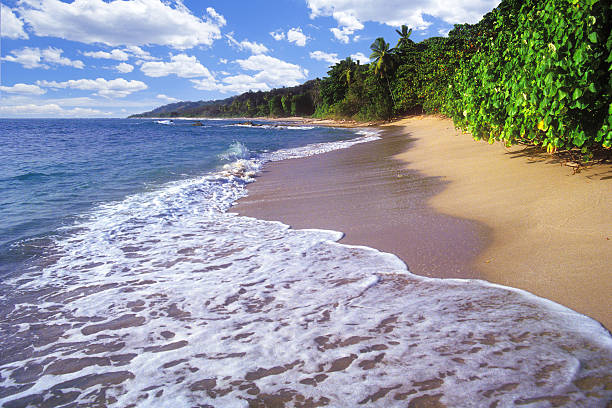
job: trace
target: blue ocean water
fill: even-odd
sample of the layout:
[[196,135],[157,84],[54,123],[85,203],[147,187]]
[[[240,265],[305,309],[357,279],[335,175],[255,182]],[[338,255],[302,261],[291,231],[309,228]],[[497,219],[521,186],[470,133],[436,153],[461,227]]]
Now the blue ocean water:
[[232,161],[257,157],[265,152],[294,148],[314,143],[331,142],[355,138],[355,131],[319,127],[231,126],[238,121],[209,120],[202,122],[203,126],[193,126],[195,121],[186,120],[98,119],[42,119],[14,120],[0,119],[0,144],[2,152],[0,166],[0,274],[16,269],[16,263],[37,255],[46,238],[62,232],[58,229],[71,225],[74,219],[101,203],[120,200],[128,195],[158,188],[169,181],[185,179],[209,173]]
[[431,279],[411,275],[399,257],[370,248],[340,245],[341,231],[294,230],[281,223],[240,216],[227,211],[236,200],[248,194],[248,186],[266,162],[318,154],[381,138],[377,129],[335,129],[305,126],[241,125],[234,121],[204,121],[201,127],[187,121],[133,120],[0,120],[0,220],[0,407],[131,407],[366,406],[397,407],[429,405],[456,407],[557,405],[603,407],[611,400],[612,336],[594,320],[529,293],[480,281]]

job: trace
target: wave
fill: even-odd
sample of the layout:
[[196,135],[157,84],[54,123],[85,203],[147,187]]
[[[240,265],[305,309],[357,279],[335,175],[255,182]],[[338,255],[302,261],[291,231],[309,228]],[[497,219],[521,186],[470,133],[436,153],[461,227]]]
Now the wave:
[[311,153],[305,147],[271,153],[265,158],[239,159],[227,165],[244,171],[224,170],[196,178],[169,183],[159,189],[101,205],[73,226],[71,236],[57,240],[48,265],[6,282],[0,300],[0,320],[7,323],[1,332],[0,376],[4,390],[0,404],[92,404],[145,407],[183,405],[241,406],[281,400],[290,405],[302,404],[405,406],[411,401],[444,404],[448,406],[505,406],[563,400],[566,405],[602,406],[612,395],[607,385],[612,355],[612,338],[597,322],[556,304],[521,291],[479,281],[431,279],[412,275],[398,257],[369,248],[338,244],[341,232],[320,230],[294,230],[284,224],[239,216],[226,212],[235,201],[246,194],[246,187],[265,160],[277,160],[328,151],[380,137],[375,131],[367,130],[351,141],[310,145]]
[[276,151],[263,154],[264,160],[275,161],[312,156],[336,150],[345,149],[357,144],[370,142],[380,139],[381,130],[375,129],[356,129],[355,132],[359,137],[352,139],[341,141],[310,144],[303,147],[285,149],[281,149]]
[[34,181],[43,181],[55,177],[64,177],[70,174],[65,172],[54,172],[48,173],[32,171],[33,172],[28,172],[24,173],[14,176],[2,179],[0,181],[14,181],[12,180],[29,182]]
[[230,161],[241,159],[248,159],[251,157],[251,153],[247,147],[243,143],[236,141],[230,145],[226,151],[222,153],[218,156],[221,160]]
[[279,124],[261,124],[250,122],[243,123],[239,123],[227,125],[225,126],[232,127],[254,128],[265,129],[290,130],[311,130],[315,128],[315,126],[307,126],[295,125],[285,124],[287,125]]

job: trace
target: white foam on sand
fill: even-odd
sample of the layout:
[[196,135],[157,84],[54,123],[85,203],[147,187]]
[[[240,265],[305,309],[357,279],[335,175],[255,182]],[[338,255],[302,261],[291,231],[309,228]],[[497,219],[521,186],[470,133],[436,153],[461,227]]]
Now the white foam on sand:
[[[611,398],[610,375],[612,364],[612,337],[597,322],[552,302],[521,291],[477,281],[430,279],[411,275],[398,257],[369,248],[337,244],[341,232],[317,230],[292,230],[286,225],[226,213],[233,202],[246,194],[245,187],[262,162],[241,159],[223,172],[169,184],[156,191],[133,195],[120,202],[103,204],[81,221],[70,236],[58,241],[47,266],[4,283],[11,287],[0,300],[3,325],[0,371],[0,404],[7,406],[41,405],[62,406],[72,402],[124,407],[196,406],[241,407],[258,404],[403,407],[410,403],[442,403],[449,407],[516,406],[575,406],[604,407]],[[270,153],[267,160],[310,154],[299,150]],[[328,151],[324,144],[311,146],[310,152]],[[359,140],[380,136],[362,133]]]

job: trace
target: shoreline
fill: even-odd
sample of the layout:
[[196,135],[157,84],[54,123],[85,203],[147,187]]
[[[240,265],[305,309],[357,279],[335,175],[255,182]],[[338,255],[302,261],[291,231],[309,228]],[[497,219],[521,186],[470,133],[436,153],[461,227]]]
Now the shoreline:
[[352,120],[323,119],[304,117],[293,116],[280,118],[268,117],[234,117],[222,118],[200,117],[149,117],[125,118],[129,119],[166,120],[189,120],[194,121],[217,120],[256,121],[260,122],[283,123],[301,125],[309,125],[348,128],[380,126],[383,122],[360,122]]
[[[230,210],[243,215],[282,222],[297,229],[316,228],[342,231],[345,235],[340,243],[369,246],[396,255],[405,262],[412,273],[428,277],[482,279],[490,282],[524,290],[561,304],[597,320],[608,329],[612,328],[612,314],[607,300],[612,290],[612,205],[612,169],[612,165],[599,165],[572,176],[573,169],[552,162],[547,155],[530,155],[522,146],[506,150],[500,145],[474,142],[469,135],[458,135],[451,120],[432,116],[417,116],[381,126],[387,132],[381,140],[313,157],[268,163],[256,184],[249,185],[249,194]],[[540,219],[547,211],[551,213],[548,223]]]
[[[411,140],[404,137],[400,127],[387,127],[382,130],[381,139],[309,157],[267,163],[257,181],[248,186],[249,194],[229,211],[260,219],[283,222],[295,229],[321,229],[339,231],[344,234],[340,244],[368,246],[398,256],[412,273],[422,276],[444,278],[482,278],[478,271],[471,267],[473,260],[487,243],[488,229],[483,225],[467,220],[463,220],[437,213],[426,204],[429,199],[444,188],[444,182],[434,177],[424,177],[417,172],[404,169],[403,163],[392,156],[411,147]],[[415,245],[405,245],[409,240]]]

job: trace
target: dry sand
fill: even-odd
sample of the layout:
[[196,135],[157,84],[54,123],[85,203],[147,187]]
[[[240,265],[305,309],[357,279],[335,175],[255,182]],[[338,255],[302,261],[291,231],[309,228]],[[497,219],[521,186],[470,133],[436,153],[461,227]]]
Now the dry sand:
[[415,145],[398,156],[410,168],[431,176],[439,176],[448,181],[447,187],[429,201],[433,208],[445,214],[482,222],[492,229],[491,244],[476,259],[476,266],[486,280],[527,290],[538,295],[555,301],[594,318],[611,330],[612,322],[612,165],[599,165],[575,174],[572,168],[560,164],[547,155],[520,147],[505,149],[501,144],[489,145],[483,142],[474,142],[469,135],[447,129],[453,125],[451,120],[427,116],[400,121],[407,134],[416,139]]
[[295,228],[320,228],[344,231],[343,243],[365,245],[396,254],[406,262],[411,272],[422,275],[446,278],[478,278],[527,290],[597,319],[610,329],[612,325],[612,165],[598,166],[573,175],[573,169],[553,162],[548,155],[534,156],[521,147],[507,150],[501,146],[475,142],[469,136],[456,131],[451,120],[429,116],[422,116],[395,122],[388,130],[382,140],[308,158],[273,163],[267,166],[262,177],[249,188],[250,193],[233,211],[258,218],[283,221]]

